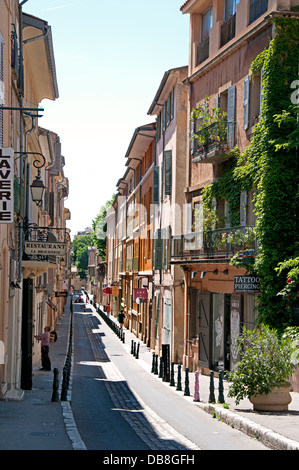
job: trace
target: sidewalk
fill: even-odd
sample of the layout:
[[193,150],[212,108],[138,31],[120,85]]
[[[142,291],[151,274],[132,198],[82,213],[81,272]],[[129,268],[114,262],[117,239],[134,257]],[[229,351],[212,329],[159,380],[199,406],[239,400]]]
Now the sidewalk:
[[52,401],[54,377],[53,371],[56,367],[59,371],[60,388],[59,393],[59,399],[61,394],[62,373],[67,352],[69,333],[70,317],[69,304],[67,304],[65,311],[57,325],[58,341],[50,344],[50,357],[52,368],[52,372],[40,371],[41,364],[34,367],[32,381],[32,390],[24,391],[22,400],[15,401],[5,400],[0,400],[0,450],[71,450],[76,447],[76,427],[73,421],[69,402]]
[[[71,411],[71,387],[72,383],[70,379],[70,390],[67,401],[52,401],[54,376],[53,371],[56,367],[59,371],[59,400],[61,396],[62,373],[68,348],[70,318],[69,303],[57,326],[58,340],[50,345],[50,357],[52,365],[52,372],[39,371],[39,365],[34,368],[32,390],[24,392],[24,398],[20,401],[0,401],[0,450],[85,450],[85,446],[80,437]],[[172,386],[151,372],[152,366],[152,352],[129,331],[125,328],[125,343],[122,343],[125,350],[130,354],[132,340],[140,344],[138,363],[149,373],[155,376],[160,383],[172,390],[182,398],[182,406],[185,399],[214,417],[243,432],[258,439],[266,445],[275,449],[288,450],[299,450],[299,394],[292,392],[292,401],[287,412],[274,413],[266,412],[254,412],[249,401],[244,400],[237,406],[227,396],[228,385],[224,380],[224,395],[225,401],[229,406],[228,410],[221,404],[208,404],[210,389],[210,377],[199,375],[199,402],[193,401],[195,378],[195,373],[189,373],[189,382],[190,396],[184,396],[185,384],[185,373],[182,369],[182,391],[176,391],[177,378],[175,373],[175,386]],[[214,379],[215,397],[218,402],[218,379]]]
[[[164,382],[159,376],[152,373],[152,351],[135,337],[128,329],[124,328],[125,336],[125,342],[124,347],[130,355],[132,341],[139,345],[139,356],[137,360],[143,368],[156,377],[163,385],[172,389],[174,393],[178,394],[185,400],[200,408],[214,417],[250,436],[259,440],[265,445],[273,449],[280,450],[299,450],[299,393],[291,391],[292,401],[289,406],[289,410],[284,412],[258,412],[253,410],[253,407],[249,400],[243,400],[236,406],[234,399],[228,397],[228,382],[224,380],[224,394],[225,405],[218,403],[218,378],[214,378],[214,393],[216,403],[209,403],[210,391],[210,376],[199,375],[199,401],[194,401],[195,385],[195,373],[188,373],[190,396],[185,396],[185,371],[181,368],[181,381],[182,391],[177,391],[177,365],[175,365],[175,385],[171,387],[169,382]],[[113,321],[117,323],[116,319],[110,316]],[[102,316],[107,315],[102,312]],[[99,309],[98,304],[95,308]]]

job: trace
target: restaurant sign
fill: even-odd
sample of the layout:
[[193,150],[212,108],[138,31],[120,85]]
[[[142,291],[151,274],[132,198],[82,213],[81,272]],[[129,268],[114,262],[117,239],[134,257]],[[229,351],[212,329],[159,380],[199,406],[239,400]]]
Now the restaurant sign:
[[234,291],[237,292],[242,292],[255,293],[260,292],[260,278],[256,276],[234,276]]
[[67,245],[66,243],[56,242],[29,241],[25,241],[25,253],[28,255],[32,255],[55,256],[64,256],[66,253]]

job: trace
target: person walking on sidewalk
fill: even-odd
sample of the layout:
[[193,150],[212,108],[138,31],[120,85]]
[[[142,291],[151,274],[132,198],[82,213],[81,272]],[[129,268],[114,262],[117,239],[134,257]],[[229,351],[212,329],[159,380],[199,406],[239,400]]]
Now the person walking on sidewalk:
[[40,339],[41,343],[41,348],[42,364],[42,368],[39,370],[50,371],[51,371],[51,364],[49,356],[49,352],[50,332],[51,328],[47,325],[44,329],[44,333],[40,335],[36,335],[35,338],[39,341]]
[[123,328],[124,323],[124,319],[125,315],[123,311],[124,310],[121,310],[118,317],[119,324],[121,329]]

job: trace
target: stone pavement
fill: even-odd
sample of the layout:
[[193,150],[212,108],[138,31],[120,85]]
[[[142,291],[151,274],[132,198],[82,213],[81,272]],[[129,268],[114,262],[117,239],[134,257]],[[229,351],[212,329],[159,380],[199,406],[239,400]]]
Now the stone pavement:
[[[62,383],[62,373],[69,345],[70,317],[69,304],[57,325],[58,341],[50,344],[50,356],[52,364],[52,369],[59,369],[59,390],[53,393],[54,377],[53,372],[40,371],[38,365],[33,370],[33,390],[27,391],[17,400],[0,400],[0,450],[86,450],[85,446],[81,439],[72,413],[71,404],[72,378],[70,377],[69,391],[66,400],[61,401]],[[154,375],[159,382],[181,397],[182,401],[186,400],[214,417],[243,432],[258,439],[270,448],[285,450],[299,450],[299,394],[292,391],[292,401],[287,412],[254,412],[249,401],[243,400],[237,407],[232,399],[227,397],[228,384],[224,381],[224,396],[226,405],[215,403],[209,403],[210,385],[210,376],[199,375],[199,402],[194,400],[195,373],[189,373],[189,384],[190,396],[185,396],[185,371],[182,370],[182,391],[177,391],[177,366],[175,366],[175,386],[171,386],[152,372],[152,353],[147,346],[137,340],[135,336],[125,328],[125,342],[122,347],[131,355],[132,340],[139,343],[139,357],[135,359],[148,373]],[[215,398],[218,402],[218,379],[214,378]],[[104,315],[100,308],[96,306],[98,312]]]

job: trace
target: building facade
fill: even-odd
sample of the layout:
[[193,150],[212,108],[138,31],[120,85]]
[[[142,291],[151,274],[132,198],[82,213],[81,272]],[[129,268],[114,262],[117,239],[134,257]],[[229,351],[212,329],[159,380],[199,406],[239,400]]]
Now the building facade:
[[248,328],[254,328],[257,314],[256,297],[259,290],[259,279],[246,268],[239,269],[231,264],[232,258],[237,255],[245,263],[250,263],[257,253],[258,247],[253,233],[256,221],[254,209],[254,193],[256,188],[241,191],[234,201],[233,210],[230,197],[213,197],[210,201],[209,212],[205,211],[203,189],[220,180],[229,168],[236,151],[242,153],[250,144],[254,131],[254,127],[260,116],[263,96],[263,70],[252,76],[251,63],[268,45],[276,30],[270,15],[274,12],[289,11],[294,2],[245,0],[235,1],[215,1],[188,0],[181,8],[182,13],[190,15],[189,71],[186,83],[189,87],[189,149],[188,154],[186,203],[190,206],[189,229],[186,236],[173,241],[172,262],[184,266],[186,282],[185,330],[186,338],[184,357],[185,364],[194,370],[199,366],[205,369],[222,369],[233,370],[239,358],[236,347],[236,338],[243,324]]
[[[66,222],[71,215],[64,205],[64,200],[68,193],[68,180],[64,177],[59,137],[52,132],[39,128],[38,121],[43,112],[40,104],[44,99],[57,100],[58,92],[51,29],[46,21],[24,13],[18,1],[1,2],[0,13],[0,87],[1,91],[0,114],[0,151],[3,168],[12,162],[11,169],[12,180],[11,193],[2,206],[0,230],[1,243],[0,252],[1,263],[0,282],[1,297],[0,324],[0,398],[11,399],[21,399],[24,391],[32,388],[32,369],[40,361],[40,345],[35,342],[33,334],[40,334],[46,325],[54,328],[57,320],[63,309],[63,301],[58,295],[62,290],[65,299],[69,277],[70,243]],[[56,256],[41,252],[37,254],[30,251],[32,242],[63,242],[63,252]],[[8,189],[8,172],[1,171],[1,187]],[[38,196],[35,189],[43,190]]]

